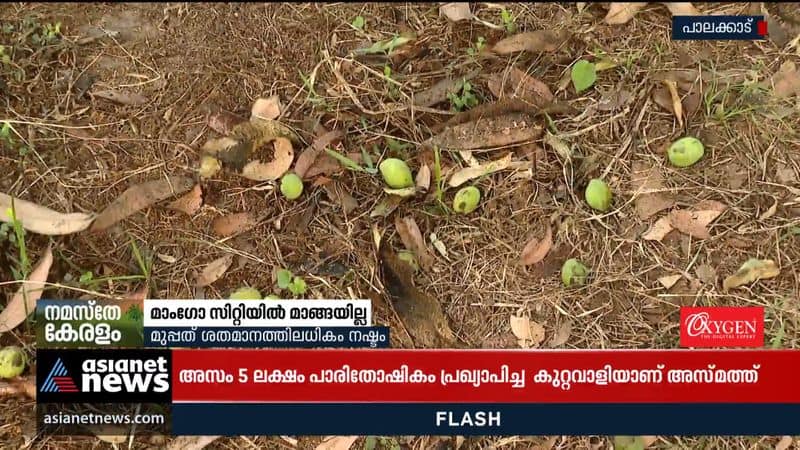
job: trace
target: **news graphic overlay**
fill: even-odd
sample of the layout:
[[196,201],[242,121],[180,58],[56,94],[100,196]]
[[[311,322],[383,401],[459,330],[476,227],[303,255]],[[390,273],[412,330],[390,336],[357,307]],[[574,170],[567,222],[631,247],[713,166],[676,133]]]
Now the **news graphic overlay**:
[[800,365],[800,354],[793,350],[639,350],[542,351],[456,350],[236,350],[173,350],[173,433],[181,435],[325,435],[329,434],[386,435],[653,435],[794,435],[800,433],[800,389],[793,388]]
[[764,346],[764,307],[681,307],[680,314],[681,323],[680,334],[680,347],[752,347],[759,348]]
[[104,426],[130,427],[136,424],[140,433],[168,433],[171,429],[171,379],[172,363],[171,352],[166,350],[130,350],[124,349],[108,350],[86,349],[37,349],[36,379],[37,383],[37,422],[40,432],[52,435],[77,434],[81,435],[102,433]]
[[123,347],[141,347],[143,343],[143,300],[128,300],[118,301],[105,299],[96,300],[41,299],[37,301],[35,312],[37,347],[42,348],[100,348]]
[[767,23],[762,16],[673,16],[672,35],[672,40],[759,40],[766,39],[767,33]]
[[372,326],[371,300],[144,300],[144,347],[163,348],[182,347],[205,348],[384,348],[389,346],[389,327]]

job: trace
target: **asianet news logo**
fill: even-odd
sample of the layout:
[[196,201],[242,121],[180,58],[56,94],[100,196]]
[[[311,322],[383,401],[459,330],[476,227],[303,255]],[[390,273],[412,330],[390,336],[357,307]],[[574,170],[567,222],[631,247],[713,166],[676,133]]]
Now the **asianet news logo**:
[[79,401],[128,402],[168,400],[171,396],[170,371],[171,367],[169,355],[157,354],[145,356],[128,352],[117,357],[114,352],[75,351],[56,353],[48,352],[39,356],[43,369],[48,371],[37,374],[43,380],[39,388],[43,402],[52,401]]
[[764,343],[764,307],[681,307],[681,325],[680,346],[685,347],[762,347]]

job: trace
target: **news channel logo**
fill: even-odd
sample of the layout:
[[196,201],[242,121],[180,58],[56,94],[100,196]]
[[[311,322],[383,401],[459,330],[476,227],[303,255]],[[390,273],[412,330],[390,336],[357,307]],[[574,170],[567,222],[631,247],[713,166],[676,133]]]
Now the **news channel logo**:
[[169,403],[171,399],[171,379],[172,359],[170,350],[108,350],[38,349],[37,354],[37,403]]
[[673,16],[672,40],[764,40],[768,34],[768,27],[764,16],[721,16]]

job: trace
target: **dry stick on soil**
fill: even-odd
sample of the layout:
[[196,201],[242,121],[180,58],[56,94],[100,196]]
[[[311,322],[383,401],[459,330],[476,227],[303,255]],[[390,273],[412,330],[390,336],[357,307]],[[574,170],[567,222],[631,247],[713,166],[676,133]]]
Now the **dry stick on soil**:
[[638,131],[644,116],[648,109],[650,104],[650,97],[648,92],[645,97],[645,101],[633,125],[627,129],[628,131],[622,145],[604,171],[601,178],[606,179],[612,168],[615,162],[619,160],[622,156],[630,147],[633,142],[634,136],[638,136],[639,132]]

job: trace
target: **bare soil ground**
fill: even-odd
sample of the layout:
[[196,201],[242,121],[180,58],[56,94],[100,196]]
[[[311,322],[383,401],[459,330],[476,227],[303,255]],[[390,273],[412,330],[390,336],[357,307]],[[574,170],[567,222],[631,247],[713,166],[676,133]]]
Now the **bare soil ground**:
[[[286,267],[305,278],[308,298],[370,298],[379,324],[392,325],[394,347],[413,345],[383,293],[371,228],[375,225],[396,248],[403,247],[394,226],[395,217],[414,217],[426,239],[434,232],[447,249],[447,259],[428,244],[435,258],[432,270],[418,272],[415,284],[440,302],[457,339],[470,347],[518,347],[509,325],[511,315],[523,315],[543,327],[545,336],[532,344],[546,348],[677,348],[679,305],[765,306],[767,346],[797,349],[800,318],[800,145],[797,95],[779,101],[771,95],[770,79],[787,60],[799,63],[797,51],[770,41],[672,42],[669,11],[653,3],[625,25],[605,25],[603,7],[593,3],[580,13],[574,4],[505,4],[518,31],[567,30],[574,34],[554,51],[495,56],[469,54],[481,37],[488,47],[511,34],[503,29],[499,5],[479,3],[472,6],[480,19],[500,27],[495,30],[476,21],[449,23],[434,4],[3,4],[0,42],[13,57],[0,67],[0,119],[14,126],[13,141],[0,141],[0,191],[68,213],[100,211],[133,184],[174,175],[196,176],[202,144],[219,135],[207,126],[210,112],[225,110],[247,117],[255,99],[278,94],[284,107],[280,121],[294,128],[307,145],[314,141],[315,125],[346,132],[340,151],[375,150],[374,157],[403,156],[415,172],[432,157],[421,145],[452,114],[450,100],[425,108],[412,108],[412,96],[441,80],[479,71],[471,86],[480,104],[495,101],[485,77],[513,66],[548,85],[557,100],[575,107],[575,114],[535,118],[573,150],[569,161],[541,140],[513,150],[523,169],[502,171],[475,181],[484,196],[478,210],[467,216],[446,211],[429,196],[406,200],[388,218],[369,216],[384,194],[381,177],[349,169],[327,174],[359,204],[345,213],[339,199],[309,181],[300,200],[288,202],[272,182],[258,183],[227,172],[202,182],[203,206],[190,217],[156,204],[103,232],[51,237],[27,233],[25,246],[33,262],[51,242],[55,252],[46,297],[129,296],[147,286],[150,298],[223,298],[245,284],[276,295],[274,270]],[[642,196],[631,183],[634,164],[659,170],[675,208],[690,208],[707,199],[727,206],[703,240],[674,230],[660,241],[644,240],[642,236],[665,211],[643,220],[636,207]],[[34,401],[21,397],[1,397],[0,448],[107,448],[111,445],[93,437],[60,440],[35,436]],[[705,80],[682,123],[653,98],[665,73],[676,68],[728,75],[736,81]],[[536,437],[468,438],[459,448],[613,448],[612,437]],[[649,448],[774,448],[780,437],[659,437]],[[749,258],[770,259],[781,269],[776,277],[725,292],[721,283]],[[667,145],[685,134],[699,137],[706,145],[706,157],[688,169],[673,168],[664,157]],[[241,437],[217,440],[205,448],[314,448],[319,438]],[[569,81],[570,66],[579,59],[614,61],[617,66],[600,72],[594,87],[577,94]],[[251,211],[267,219],[232,238],[221,239],[212,233],[211,221],[226,214]],[[582,197],[587,182],[596,176],[606,179],[616,196],[611,210],[602,215],[590,209]],[[7,298],[16,290],[12,269],[19,263],[19,248],[7,238],[0,242],[0,291]],[[352,58],[351,52],[402,33],[414,33],[415,39],[389,57]],[[558,276],[563,260],[575,257],[593,269],[589,285],[566,289]],[[532,237],[542,237],[548,225],[553,231],[553,247],[542,262],[527,266],[519,264],[521,250]],[[207,263],[228,253],[237,259],[218,281],[203,289],[195,288],[194,275]],[[385,442],[411,449],[456,448],[455,438],[395,437]],[[19,344],[34,356],[34,335],[24,326],[0,336],[0,345]],[[748,4],[712,3],[696,5],[705,13],[745,14]],[[92,94],[102,90],[139,94],[144,100],[123,105]],[[466,164],[457,152],[442,152],[442,168],[447,174]],[[135,438],[132,448],[163,448],[164,439]],[[502,148],[472,153],[481,162],[497,159],[508,152]],[[78,281],[89,270],[102,283]],[[658,278],[681,275],[668,289]],[[351,25],[358,15],[365,19],[363,30]],[[61,27],[47,40],[47,24]],[[444,194],[444,204],[452,204],[453,188]],[[132,241],[142,254],[145,267],[137,259]],[[408,145],[388,145],[387,137]]]

